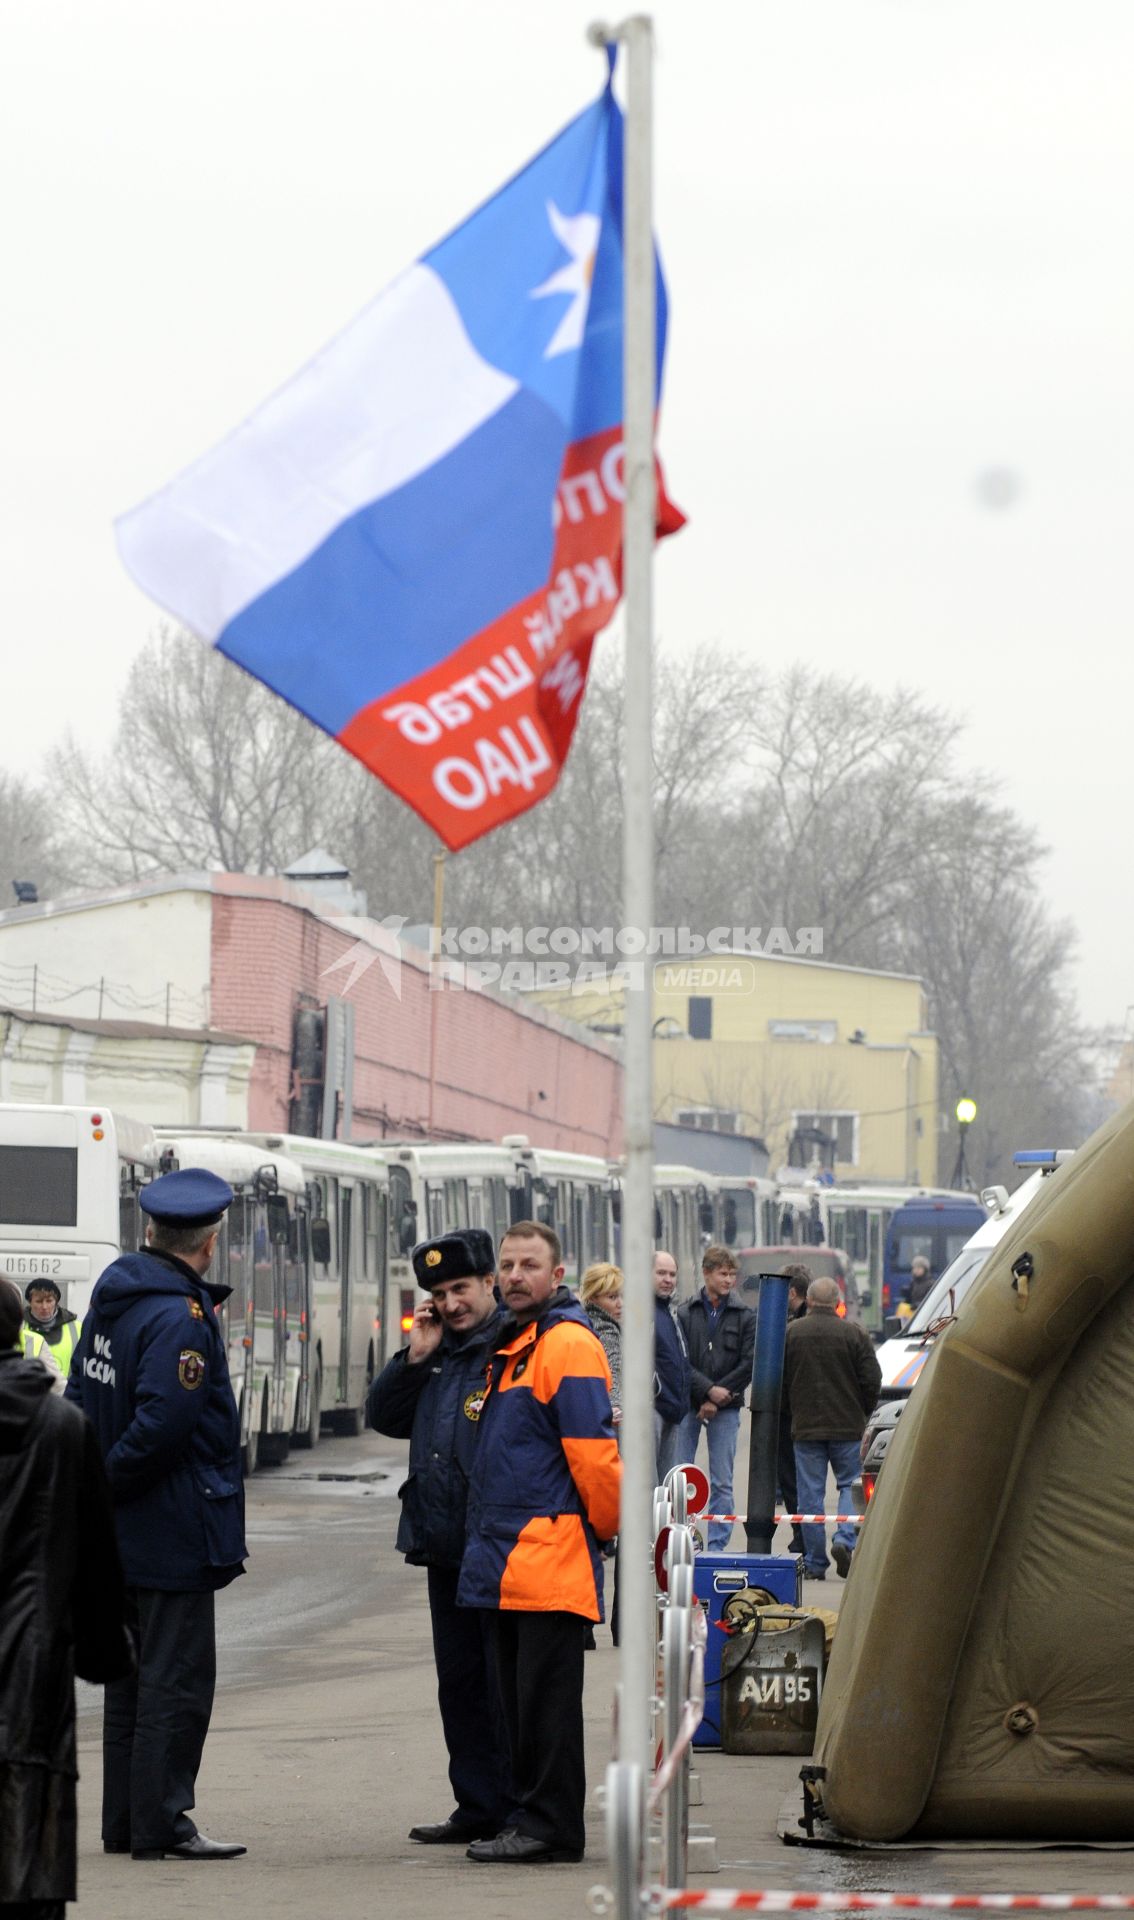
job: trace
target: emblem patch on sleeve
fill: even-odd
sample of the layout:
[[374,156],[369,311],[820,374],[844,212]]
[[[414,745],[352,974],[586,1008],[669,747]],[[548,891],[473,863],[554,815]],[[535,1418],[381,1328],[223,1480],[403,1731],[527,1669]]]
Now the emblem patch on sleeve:
[[182,1387],[191,1391],[199,1387],[205,1377],[205,1363],[202,1355],[194,1350],[183,1350],[180,1355],[178,1367],[178,1379]]
[[470,1393],[465,1399],[463,1405],[463,1411],[466,1418],[473,1422],[479,1421],[487,1396],[487,1389],[482,1387]]

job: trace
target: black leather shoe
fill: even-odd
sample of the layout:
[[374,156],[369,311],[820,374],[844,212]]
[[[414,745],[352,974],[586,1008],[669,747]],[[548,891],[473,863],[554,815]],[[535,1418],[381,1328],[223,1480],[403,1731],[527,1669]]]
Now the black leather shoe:
[[831,1552],[834,1563],[840,1578],[846,1580],[850,1570],[852,1554],[850,1549],[842,1541],[835,1541],[832,1545]]
[[132,1855],[134,1860],[182,1859],[191,1860],[210,1860],[229,1859],[246,1854],[247,1849],[243,1844],[215,1842],[198,1832],[185,1841],[160,1849],[134,1849]]
[[467,1858],[482,1863],[505,1864],[537,1864],[557,1862],[577,1862],[583,1859],[583,1850],[561,1848],[515,1829],[507,1829],[493,1839],[477,1841],[467,1848]]
[[118,1844],[103,1840],[103,1851],[107,1854],[114,1854],[127,1855],[131,1853],[131,1848],[128,1842],[124,1844]]
[[446,1821],[436,1824],[420,1824],[410,1829],[408,1837],[418,1843],[428,1845],[460,1844],[467,1846],[471,1840],[492,1839],[498,1830],[495,1826],[483,1828],[460,1823],[451,1815]]

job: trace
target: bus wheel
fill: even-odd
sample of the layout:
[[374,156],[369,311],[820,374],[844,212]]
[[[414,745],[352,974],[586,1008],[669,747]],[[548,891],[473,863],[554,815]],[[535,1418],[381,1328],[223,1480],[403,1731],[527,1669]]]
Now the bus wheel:
[[309,1384],[308,1424],[305,1429],[295,1431],[292,1437],[294,1446],[299,1449],[311,1449],[318,1443],[321,1427],[321,1410],[322,1388],[321,1369],[317,1366]]

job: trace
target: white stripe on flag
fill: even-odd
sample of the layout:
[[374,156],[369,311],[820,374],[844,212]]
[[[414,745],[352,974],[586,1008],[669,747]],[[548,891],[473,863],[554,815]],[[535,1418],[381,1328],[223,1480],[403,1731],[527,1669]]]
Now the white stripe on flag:
[[139,586],[204,639],[215,640],[235,616],[308,557],[339,524],[370,503],[395,491],[449,453],[501,408],[518,390],[517,382],[486,362],[472,345],[452,296],[434,270],[419,263],[402,275],[345,330],[232,434],[166,487],[115,523],[122,560]]

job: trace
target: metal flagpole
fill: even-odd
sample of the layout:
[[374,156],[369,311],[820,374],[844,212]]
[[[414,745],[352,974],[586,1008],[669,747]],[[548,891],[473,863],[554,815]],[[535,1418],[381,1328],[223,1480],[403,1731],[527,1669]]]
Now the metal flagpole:
[[624,1111],[625,1157],[621,1258],[625,1278],[622,1321],[622,1496],[619,1568],[621,1694],[618,1757],[647,1783],[651,1772],[651,1707],[655,1690],[656,1636],[650,1529],[655,1466],[653,1410],[653,1237],[652,962],[648,949],[653,917],[652,736],[652,574],[656,511],[654,428],[656,369],[655,269],[652,210],[652,19],[640,14],[601,34],[624,43],[627,55],[627,108],[625,121],[623,247],[624,297],[624,504],[625,682],[623,894],[625,926],[641,932],[643,985],[626,993]]

